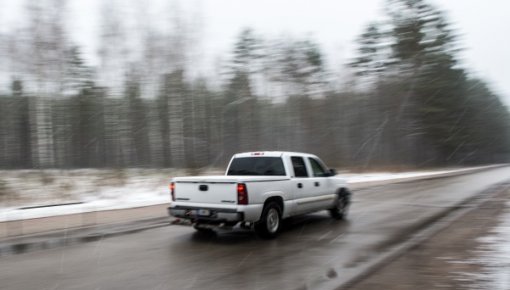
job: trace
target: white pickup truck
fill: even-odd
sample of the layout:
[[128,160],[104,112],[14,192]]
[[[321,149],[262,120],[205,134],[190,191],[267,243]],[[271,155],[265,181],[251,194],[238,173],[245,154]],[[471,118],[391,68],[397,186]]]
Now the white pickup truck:
[[228,228],[238,225],[244,228],[254,228],[258,235],[264,238],[274,238],[280,230],[282,219],[321,210],[329,210],[331,216],[336,219],[345,219],[350,201],[350,193],[343,178],[336,177],[335,169],[328,169],[318,157],[310,154],[287,152],[249,152],[233,155],[225,175],[221,176],[176,177],[171,180],[170,187],[172,201],[168,209],[170,215],[178,218],[190,220],[198,231],[211,231],[217,227]]

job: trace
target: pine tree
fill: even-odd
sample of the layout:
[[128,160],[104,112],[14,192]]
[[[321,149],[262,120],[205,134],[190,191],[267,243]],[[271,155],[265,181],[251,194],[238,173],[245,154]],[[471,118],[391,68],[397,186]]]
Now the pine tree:
[[236,42],[234,47],[232,61],[229,67],[232,74],[234,74],[238,72],[242,72],[251,75],[256,73],[260,71],[260,65],[258,61],[262,56],[262,44],[260,40],[254,34],[253,30],[246,28],[239,35]]
[[[389,22],[370,25],[358,40],[358,56],[350,63],[361,80],[370,80],[372,84],[364,94],[369,103],[363,104],[361,99],[357,111],[366,116],[362,122],[367,125],[368,130],[357,130],[365,135],[381,124],[386,124],[382,130],[382,135],[367,136],[359,150],[367,150],[375,141],[380,142],[375,148],[376,159],[402,163],[411,163],[425,165],[439,165],[478,161],[483,160],[488,151],[504,152],[491,142],[485,142],[489,137],[481,132],[490,132],[493,127],[502,128],[502,132],[506,132],[502,126],[507,111],[490,91],[467,89],[472,86],[472,81],[467,77],[468,73],[458,65],[456,57],[459,50],[456,36],[444,14],[424,0],[388,0],[387,7]],[[480,116],[479,108],[489,108],[491,117],[484,121]],[[360,155],[372,155],[369,151]],[[381,155],[388,156],[381,159]]]
[[354,68],[356,76],[361,77],[378,78],[385,69],[388,56],[388,51],[387,47],[389,42],[387,33],[380,31],[377,23],[371,23],[360,36],[357,41],[358,48],[357,55],[354,60],[349,65]]
[[225,100],[223,112],[225,122],[224,126],[225,130],[225,143],[230,144],[228,152],[258,150],[260,144],[259,140],[260,136],[258,101],[256,91],[261,70],[262,46],[262,42],[255,35],[251,29],[244,29],[240,34],[234,48],[232,58],[229,64],[230,70],[228,84],[226,90]]

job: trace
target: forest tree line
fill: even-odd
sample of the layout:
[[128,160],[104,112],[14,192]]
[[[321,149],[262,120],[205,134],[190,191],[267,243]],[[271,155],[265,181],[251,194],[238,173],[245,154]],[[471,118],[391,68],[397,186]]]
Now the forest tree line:
[[510,151],[510,117],[508,109],[484,81],[474,77],[458,62],[459,42],[445,15],[425,0],[386,0],[387,21],[369,24],[357,40],[358,53],[342,71],[342,77],[333,73],[319,44],[311,39],[290,37],[269,38],[261,36],[251,29],[245,29],[240,33],[232,50],[222,63],[220,76],[209,77],[192,74],[194,59],[199,57],[195,45],[201,38],[195,26],[174,13],[168,29],[163,32],[139,22],[138,52],[130,49],[131,33],[113,2],[105,3],[101,9],[102,21],[98,67],[87,64],[80,47],[70,41],[65,22],[65,0],[31,1],[26,6],[27,27],[8,35],[1,35],[0,62],[11,80],[7,92],[0,96],[0,167],[5,169],[24,168],[85,168],[164,167],[187,168],[223,167],[232,153],[257,150],[278,150],[311,152],[320,156],[333,166],[365,168],[374,167],[425,167],[509,162]]

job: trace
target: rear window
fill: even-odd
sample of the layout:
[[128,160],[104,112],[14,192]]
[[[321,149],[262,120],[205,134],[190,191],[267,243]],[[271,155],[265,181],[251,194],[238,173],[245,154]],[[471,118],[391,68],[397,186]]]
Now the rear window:
[[285,171],[283,163],[281,157],[246,157],[242,158],[235,158],[232,162],[226,175],[245,175],[256,176],[260,175],[267,176],[286,176]]
[[295,177],[308,177],[308,174],[304,160],[302,157],[298,157],[293,156],[291,159],[294,171]]

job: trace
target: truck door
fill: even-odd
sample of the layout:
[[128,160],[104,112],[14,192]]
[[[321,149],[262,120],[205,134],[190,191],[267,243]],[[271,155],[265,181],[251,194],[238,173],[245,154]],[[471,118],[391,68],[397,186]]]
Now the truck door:
[[329,173],[323,163],[316,158],[308,157],[308,161],[310,165],[312,175],[310,179],[313,187],[313,194],[315,198],[316,202],[314,202],[313,206],[315,210],[327,208],[333,203],[334,199],[334,187],[331,183],[331,179],[329,177]]
[[314,190],[312,181],[310,179],[306,164],[304,158],[299,156],[291,156],[291,161],[293,169],[292,182],[293,190],[295,198],[296,206],[296,213],[302,213],[310,211],[312,208],[310,198],[313,194],[313,190]]

